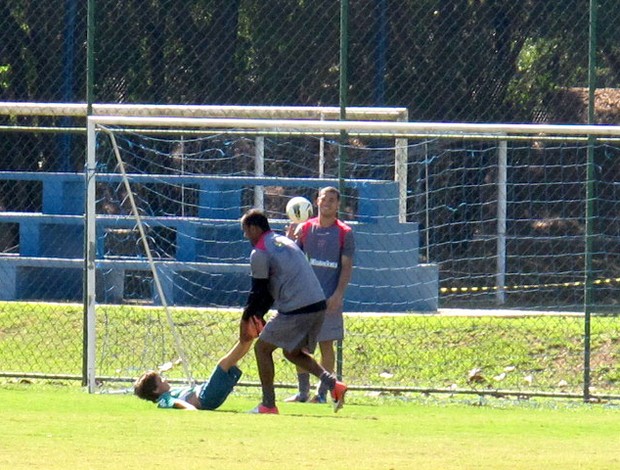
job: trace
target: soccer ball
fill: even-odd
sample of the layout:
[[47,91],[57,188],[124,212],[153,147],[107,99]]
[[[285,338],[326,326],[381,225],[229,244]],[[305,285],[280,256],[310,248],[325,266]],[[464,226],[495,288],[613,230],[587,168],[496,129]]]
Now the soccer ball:
[[307,199],[301,196],[297,196],[289,200],[286,206],[286,213],[290,220],[295,223],[299,223],[304,222],[313,215],[313,207],[311,202]]

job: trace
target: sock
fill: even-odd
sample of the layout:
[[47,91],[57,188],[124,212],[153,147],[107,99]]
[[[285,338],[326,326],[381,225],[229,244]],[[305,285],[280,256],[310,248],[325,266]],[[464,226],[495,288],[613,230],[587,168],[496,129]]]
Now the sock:
[[298,394],[301,401],[307,401],[309,397],[310,389],[310,374],[307,372],[297,373],[299,388],[299,392]]
[[321,381],[318,386],[317,391],[317,395],[324,398],[326,396],[329,389],[325,383]]
[[265,407],[271,408],[275,407],[275,392],[273,388],[265,389],[264,387],[262,390],[262,403]]
[[326,371],[321,374],[320,379],[321,384],[320,387],[325,387],[326,390],[331,390],[335,387],[336,381],[336,377],[332,374]]

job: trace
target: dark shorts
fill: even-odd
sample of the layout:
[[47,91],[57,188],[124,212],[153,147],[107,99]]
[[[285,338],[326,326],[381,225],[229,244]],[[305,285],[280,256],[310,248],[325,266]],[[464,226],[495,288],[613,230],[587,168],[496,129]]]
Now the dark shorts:
[[342,340],[344,337],[344,329],[343,312],[340,310],[335,312],[326,312],[323,324],[318,337],[318,342]]
[[312,353],[316,349],[317,339],[324,319],[325,311],[296,314],[282,314],[278,313],[268,321],[259,337],[263,341],[281,348],[286,351],[291,351],[301,349],[305,349]]
[[213,410],[222,405],[240,379],[242,372],[238,367],[234,366],[230,368],[226,373],[218,364],[212,373],[208,381],[200,387],[199,399],[201,404],[201,409],[206,410]]

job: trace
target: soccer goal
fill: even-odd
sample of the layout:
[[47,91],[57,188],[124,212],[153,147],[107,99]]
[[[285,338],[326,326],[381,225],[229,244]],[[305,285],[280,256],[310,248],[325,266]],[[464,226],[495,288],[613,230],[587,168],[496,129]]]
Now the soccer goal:
[[[218,342],[217,352],[229,347],[249,288],[248,243],[243,238],[238,221],[244,210],[254,206],[266,209],[275,228],[282,230],[288,222],[284,213],[287,200],[299,194],[313,200],[319,188],[329,185],[340,187],[346,193],[350,218],[360,215],[362,221],[385,220],[400,230],[400,237],[411,240],[399,248],[405,262],[393,266],[394,278],[382,286],[363,277],[350,301],[356,304],[355,310],[381,309],[398,310],[435,310],[437,302],[437,277],[434,267],[418,265],[417,227],[399,223],[405,216],[400,203],[406,181],[395,181],[397,161],[403,162],[407,143],[400,137],[386,147],[373,150],[392,168],[388,182],[369,178],[374,170],[368,162],[358,178],[345,178],[338,173],[339,130],[311,134],[303,130],[279,132],[278,128],[223,128],[209,124],[201,118],[187,118],[187,125],[178,126],[167,118],[133,117],[131,122],[123,122],[120,117],[89,117],[88,136],[87,219],[87,283],[89,348],[87,356],[89,385],[135,377],[139,371],[174,362],[179,380],[206,376],[208,369],[195,370],[195,331],[211,330],[210,343]],[[262,117],[297,117],[299,122],[311,118],[334,118],[336,109],[272,108],[253,112]],[[403,110],[353,108],[348,114],[366,119],[403,119]],[[398,293],[392,300],[384,296],[382,307],[370,293],[363,294],[369,284]],[[131,324],[138,327],[133,335],[124,326],[132,316],[143,317]],[[413,281],[421,286],[411,293],[402,294]],[[202,309],[198,319],[182,320],[186,316],[195,317],[198,309]],[[119,346],[118,332],[128,333]],[[278,119],[254,119],[276,123]],[[218,358],[213,352],[209,366]],[[211,325],[203,329],[198,326],[204,322]],[[97,319],[104,314],[104,323]],[[414,276],[417,280],[402,280]]]

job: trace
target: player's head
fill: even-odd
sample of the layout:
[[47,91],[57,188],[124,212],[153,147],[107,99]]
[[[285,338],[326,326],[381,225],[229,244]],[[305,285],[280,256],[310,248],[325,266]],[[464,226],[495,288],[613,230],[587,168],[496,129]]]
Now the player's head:
[[340,200],[340,192],[336,187],[330,186],[326,186],[328,187],[324,187],[319,190],[318,197],[319,197],[323,196],[327,194],[331,194],[335,196],[337,200]]
[[328,186],[321,189],[318,194],[316,203],[319,211],[320,215],[330,217],[337,217],[340,201],[340,191],[336,188],[332,186]]
[[267,218],[261,210],[257,209],[251,209],[244,214],[241,219],[241,224],[244,235],[254,247],[264,232],[270,231],[271,229]]
[[141,376],[134,384],[134,394],[140,398],[149,401],[156,402],[162,394],[170,389],[170,386],[167,381],[163,380],[160,374],[156,371],[148,371]]

